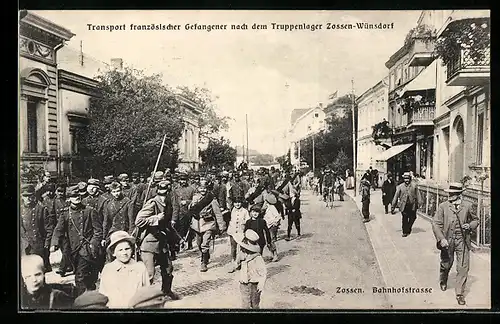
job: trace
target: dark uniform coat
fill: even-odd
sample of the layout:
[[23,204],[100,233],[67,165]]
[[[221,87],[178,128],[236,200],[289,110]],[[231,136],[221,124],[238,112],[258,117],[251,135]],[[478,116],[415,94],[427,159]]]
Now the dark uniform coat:
[[47,208],[37,201],[33,206],[27,207],[21,204],[21,250],[22,254],[36,254],[44,257],[45,249],[49,249],[54,227],[54,225],[51,219]]
[[134,208],[133,204],[129,198],[125,197],[118,200],[113,197],[112,199],[108,200],[104,206],[103,213],[103,235],[105,240],[109,240],[110,235],[114,232],[119,230],[128,232],[130,235],[133,231],[135,226],[135,217]]

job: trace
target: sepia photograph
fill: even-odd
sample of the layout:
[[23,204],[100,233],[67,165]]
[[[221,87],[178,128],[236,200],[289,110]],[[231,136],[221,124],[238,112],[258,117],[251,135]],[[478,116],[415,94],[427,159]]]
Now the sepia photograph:
[[340,10],[19,10],[18,159],[19,163],[18,202],[18,311],[89,311],[99,312],[155,310],[373,310],[491,310],[490,10],[384,10],[386,11]]

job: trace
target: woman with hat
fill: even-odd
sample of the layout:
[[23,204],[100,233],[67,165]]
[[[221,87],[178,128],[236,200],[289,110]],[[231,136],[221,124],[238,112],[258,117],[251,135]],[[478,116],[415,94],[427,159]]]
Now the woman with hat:
[[275,206],[278,202],[274,194],[269,193],[265,197],[265,204],[264,209],[265,207],[264,219],[268,227],[271,239],[270,243],[268,246],[273,256],[272,262],[278,261],[278,254],[276,248],[277,235],[281,220],[284,216],[280,214]]
[[109,298],[107,306],[110,308],[127,308],[131,299],[136,293],[139,288],[150,285],[148,272],[143,262],[139,261],[135,261],[132,257],[134,255],[135,243],[135,239],[125,231],[114,231],[110,237],[110,242],[107,251],[113,261],[105,265],[102,271],[99,292]]
[[261,294],[263,290],[267,277],[267,271],[265,263],[260,253],[260,247],[258,243],[259,239],[259,235],[254,231],[250,229],[245,231],[244,235],[241,234],[235,235],[235,240],[240,247],[236,262],[238,266],[241,266],[239,282],[240,280],[240,290],[242,298],[242,307],[245,308],[258,309],[260,305]]

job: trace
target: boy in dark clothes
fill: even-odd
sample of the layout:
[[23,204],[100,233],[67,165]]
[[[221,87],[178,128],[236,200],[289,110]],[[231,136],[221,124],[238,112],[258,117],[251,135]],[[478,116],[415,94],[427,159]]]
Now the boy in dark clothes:
[[258,204],[251,207],[250,211],[250,215],[251,219],[250,219],[245,223],[245,227],[244,231],[250,229],[254,231],[259,235],[259,239],[258,244],[260,247],[260,254],[262,255],[264,247],[268,245],[272,244],[270,233],[266,221],[262,217],[258,217],[261,215],[261,208]]

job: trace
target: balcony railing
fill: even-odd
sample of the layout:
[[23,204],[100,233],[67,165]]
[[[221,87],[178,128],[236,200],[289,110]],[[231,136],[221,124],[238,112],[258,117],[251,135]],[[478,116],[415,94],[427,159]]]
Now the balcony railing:
[[447,84],[453,86],[457,86],[480,85],[489,82],[490,74],[490,50],[489,48],[484,51],[483,57],[480,60],[472,58],[469,50],[463,50],[452,60],[447,65]]
[[422,126],[433,125],[433,120],[435,117],[435,105],[424,105],[414,109],[408,112],[408,126]]
[[434,43],[433,38],[415,38],[412,46],[410,50],[410,57],[409,66],[428,66],[434,60],[433,56],[434,48]]

